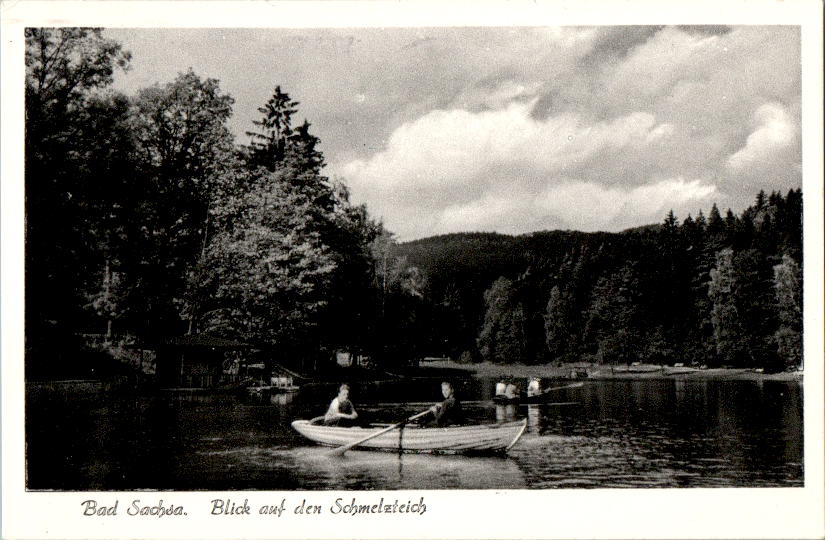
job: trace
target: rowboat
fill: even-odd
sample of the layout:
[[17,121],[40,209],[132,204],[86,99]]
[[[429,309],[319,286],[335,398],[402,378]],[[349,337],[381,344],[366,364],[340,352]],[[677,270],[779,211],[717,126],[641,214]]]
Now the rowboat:
[[495,405],[538,405],[542,404],[555,405],[567,405],[576,404],[579,402],[559,402],[551,401],[554,397],[550,392],[540,394],[531,396],[523,395],[512,396],[496,395],[492,400]]
[[492,399],[494,403],[499,404],[505,404],[518,403],[522,401],[526,396],[523,394],[511,395],[501,394],[497,394]]
[[[438,427],[421,427],[413,424],[389,431],[359,444],[358,449],[414,453],[447,454],[485,454],[506,452],[519,440],[528,425],[525,420],[496,424]],[[368,437],[372,434],[386,429],[386,425],[373,425],[366,427],[349,427],[327,426],[307,420],[297,420],[292,423],[292,427],[307,439],[322,445],[340,447]]]
[[579,382],[547,389],[536,394],[530,395],[522,393],[508,394],[496,394],[492,399],[494,403],[499,405],[516,404],[537,404],[548,403],[556,396],[555,391],[566,389],[578,388],[584,386],[584,382]]

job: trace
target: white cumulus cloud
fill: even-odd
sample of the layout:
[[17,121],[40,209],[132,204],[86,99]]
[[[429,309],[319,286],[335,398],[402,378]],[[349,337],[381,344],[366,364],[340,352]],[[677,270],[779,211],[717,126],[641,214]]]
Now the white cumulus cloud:
[[[711,32],[669,27],[661,29],[552,29],[532,36],[545,44],[512,48],[497,41],[474,61],[492,51],[514,53],[497,69],[487,69],[480,63],[462,79],[444,78],[457,84],[439,103],[427,96],[418,108],[409,108],[373,152],[345,158],[330,168],[350,184],[354,201],[367,203],[370,211],[403,239],[464,230],[484,230],[514,233],[557,228],[612,231],[660,221],[671,207],[681,219],[702,209],[707,213],[712,203],[738,212],[751,203],[756,192],[797,187],[801,181],[798,30],[785,28],[737,27]],[[545,49],[547,55],[527,55]]]
[[[427,234],[482,230],[521,233],[539,229],[566,228],[585,230],[616,230],[661,219],[668,209],[707,199],[717,189],[698,180],[675,179],[649,182],[638,186],[603,185],[604,178],[572,182],[573,172],[586,169],[609,155],[613,162],[621,162],[622,156],[636,156],[674,134],[674,126],[657,122],[651,114],[639,112],[590,124],[575,114],[563,114],[538,120],[530,116],[530,103],[512,103],[502,109],[472,113],[464,110],[435,111],[399,127],[391,136],[385,149],[368,160],[352,160],[341,171],[351,186],[354,201],[367,203],[373,214],[383,218],[385,225],[405,239]],[[627,158],[626,168],[635,167],[631,157]]]
[[586,231],[605,230],[618,230],[642,224],[659,222],[669,209],[678,209],[684,212],[698,204],[706,202],[716,194],[716,187],[699,180],[686,180],[682,178],[664,180],[632,188],[620,187],[607,187],[591,182],[573,182],[557,186],[550,186],[536,201],[538,207],[546,214],[555,216],[569,228]]
[[[537,120],[530,115],[532,103],[516,102],[499,109],[475,112],[457,109],[433,111],[414,121],[401,125],[390,137],[385,149],[367,160],[353,160],[339,170],[352,188],[353,198],[358,202],[366,202],[373,213],[383,217],[389,228],[400,233],[414,234],[412,224],[401,223],[405,218],[397,205],[416,205],[421,216],[430,213],[440,232],[460,230],[459,225],[503,223],[511,213],[526,204],[513,202],[514,192],[532,208],[534,200],[550,178],[563,177],[601,156],[621,156],[624,151],[635,151],[672,134],[673,126],[658,123],[649,113],[637,112],[595,123],[588,123],[577,115],[568,113]],[[538,219],[534,208],[528,214]],[[528,219],[522,227],[530,227]]]
[[782,105],[778,103],[772,102],[760,106],[755,113],[756,128],[748,137],[744,146],[729,157],[727,163],[733,170],[740,170],[746,167],[762,163],[769,163],[773,160],[775,153],[788,147],[794,142],[796,135],[795,123]]

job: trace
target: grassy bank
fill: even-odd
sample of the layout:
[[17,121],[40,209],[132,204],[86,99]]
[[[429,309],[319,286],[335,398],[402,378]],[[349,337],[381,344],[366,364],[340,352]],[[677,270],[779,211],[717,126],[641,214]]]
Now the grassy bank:
[[684,370],[664,366],[650,365],[627,367],[580,363],[560,366],[550,365],[530,365],[516,364],[508,365],[487,363],[473,364],[462,364],[448,360],[439,360],[425,363],[426,368],[458,370],[481,377],[522,378],[534,377],[567,379],[572,371],[586,371],[589,379],[637,379],[672,378],[726,380],[770,380],[785,381],[802,380],[803,376],[802,372],[785,372],[769,374],[759,373],[752,369],[715,368],[709,369]]

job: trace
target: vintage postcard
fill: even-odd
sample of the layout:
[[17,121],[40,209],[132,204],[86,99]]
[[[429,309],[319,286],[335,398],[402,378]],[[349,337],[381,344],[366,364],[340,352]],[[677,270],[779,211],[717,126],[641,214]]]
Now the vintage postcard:
[[823,480],[823,123],[821,2],[638,2],[4,2],[2,6],[2,538],[823,538]]

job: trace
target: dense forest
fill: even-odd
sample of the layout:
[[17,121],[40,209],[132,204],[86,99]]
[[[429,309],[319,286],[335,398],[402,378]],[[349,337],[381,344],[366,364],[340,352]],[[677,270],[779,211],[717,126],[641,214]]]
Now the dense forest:
[[802,295],[802,191],[790,190],[787,194],[759,192],[754,204],[737,216],[729,209],[723,217],[715,204],[706,217],[703,212],[680,221],[670,211],[661,223],[618,233],[540,232],[518,236],[479,233],[446,235],[398,245],[397,253],[426,277],[428,301],[420,319],[428,322],[422,336],[431,336],[424,348],[467,361],[539,363],[585,361],[604,363],[692,363],[711,366],[761,367],[772,371],[801,365]]
[[115,70],[128,70],[132,55],[97,29],[26,29],[26,314],[26,367],[29,374],[57,373],[81,356],[89,334],[151,345],[183,334],[202,333],[243,341],[286,359],[313,359],[311,365],[324,367],[339,348],[368,355],[382,366],[434,355],[472,361],[516,362],[589,361],[606,362],[685,362],[780,369],[801,363],[801,190],[758,195],[754,204],[739,215],[712,210],[680,221],[671,212],[661,224],[618,233],[541,232],[520,236],[474,233],[448,235],[401,244],[360,205],[351,204],[345,183],[323,175],[325,163],[308,121],[298,122],[300,104],[277,86],[247,134],[250,144],[238,145],[227,126],[235,102],[215,80],[189,71],[129,96],[111,90]]

